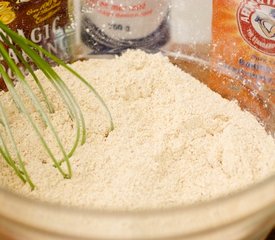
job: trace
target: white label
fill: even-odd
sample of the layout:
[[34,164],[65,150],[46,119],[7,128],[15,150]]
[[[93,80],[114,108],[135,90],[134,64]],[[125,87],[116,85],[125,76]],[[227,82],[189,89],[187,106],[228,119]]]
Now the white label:
[[84,0],[82,10],[97,27],[109,37],[116,40],[127,40],[144,38],[154,32],[164,20],[167,16],[170,4],[170,0],[148,0],[146,1],[138,0]]

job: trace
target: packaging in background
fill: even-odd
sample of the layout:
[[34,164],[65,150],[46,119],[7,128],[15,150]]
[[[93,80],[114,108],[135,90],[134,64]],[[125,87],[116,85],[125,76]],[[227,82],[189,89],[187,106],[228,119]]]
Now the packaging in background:
[[[212,58],[212,65],[216,70],[225,74],[231,77],[223,82],[221,82],[213,77],[212,81],[216,81],[216,84],[230,92],[228,95],[235,91],[237,97],[243,94],[244,85],[254,98],[265,99],[265,103],[271,105],[275,103],[275,11],[275,1],[267,0],[256,1],[254,0],[213,0],[213,7],[212,44],[213,47]],[[236,79],[237,83],[231,79]],[[243,96],[244,99],[249,97]]]
[[[10,0],[6,0],[4,1],[0,1],[0,20],[21,35],[31,40],[35,43],[43,47],[53,54],[66,61],[70,60],[70,54],[68,47],[65,31],[69,23],[68,10],[68,0],[16,0],[18,1]],[[19,60],[14,53],[12,49],[8,49],[9,54],[14,61],[20,65]],[[0,63],[4,66],[11,78],[12,77],[12,73],[4,62],[0,58]],[[0,75],[0,87],[4,89],[5,85]]]
[[159,48],[167,43],[170,37],[170,31],[168,21],[168,17],[170,6],[170,0],[161,0],[157,1],[145,0],[130,0],[126,1],[118,0],[74,0],[74,13],[76,24],[76,36],[75,40],[76,46],[74,53],[75,58],[80,58],[95,55],[117,54],[128,48],[137,48],[152,52],[159,50]]

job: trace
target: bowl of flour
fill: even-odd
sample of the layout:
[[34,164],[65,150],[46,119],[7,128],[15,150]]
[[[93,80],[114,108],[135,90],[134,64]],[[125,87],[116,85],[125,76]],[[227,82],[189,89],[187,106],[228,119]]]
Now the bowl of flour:
[[[68,73],[56,66],[56,70],[68,85],[82,109],[87,128],[87,142],[79,147],[71,159],[73,174],[72,179],[64,179],[59,175],[39,142],[35,138],[27,121],[12,103],[9,93],[2,94],[0,98],[11,119],[11,127],[18,129],[15,134],[15,141],[23,151],[26,166],[36,185],[36,189],[32,191],[18,179],[0,158],[0,239],[33,240],[70,239],[74,240],[87,239],[218,239],[232,240],[251,239],[262,240],[275,224],[275,142],[273,137],[274,131],[274,105],[267,106],[262,103],[262,110],[241,106],[248,101],[229,100],[211,89],[209,82],[196,79],[190,73],[197,67],[196,74],[202,69],[206,73],[206,67],[193,60],[185,63],[185,71],[173,64],[171,60],[160,53],[149,54],[139,50],[129,50],[120,56],[110,59],[93,59],[75,62],[71,66],[83,75],[98,91],[108,106],[113,117],[115,127],[113,131],[109,131],[108,118],[94,95]],[[70,141],[75,133],[66,109],[42,74],[37,73],[58,110],[50,116],[66,147],[70,147]],[[41,125],[45,139],[51,143],[52,138],[47,127]],[[23,93],[20,84],[16,84],[17,91]],[[261,105],[257,102],[246,106]],[[30,112],[34,118],[37,112]],[[255,95],[250,102],[256,101]]]

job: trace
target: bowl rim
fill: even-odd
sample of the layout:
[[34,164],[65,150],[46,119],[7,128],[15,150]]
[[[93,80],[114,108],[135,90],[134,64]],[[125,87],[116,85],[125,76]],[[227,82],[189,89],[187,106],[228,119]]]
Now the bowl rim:
[[[20,201],[25,203],[34,205],[38,207],[66,212],[70,212],[74,214],[89,215],[100,215],[112,217],[114,216],[119,217],[119,216],[130,217],[137,217],[149,215],[163,215],[175,213],[186,212],[194,210],[198,211],[198,209],[210,208],[221,204],[225,205],[231,201],[243,198],[258,191],[260,189],[270,184],[275,184],[275,172],[272,175],[256,183],[250,185],[230,194],[231,195],[225,195],[208,200],[203,201],[191,204],[181,205],[174,206],[165,208],[153,208],[131,209],[115,209],[110,208],[106,209],[93,207],[81,207],[74,205],[71,206],[55,202],[45,201],[38,199],[32,198],[19,194],[8,189],[4,187],[0,186],[0,194],[3,194],[20,202]],[[274,206],[275,204],[275,193],[274,195]],[[265,204],[262,208],[266,207]]]

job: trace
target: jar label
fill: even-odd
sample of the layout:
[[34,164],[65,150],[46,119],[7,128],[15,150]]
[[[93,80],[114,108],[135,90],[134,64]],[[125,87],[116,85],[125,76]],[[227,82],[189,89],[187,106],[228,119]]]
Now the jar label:
[[[26,0],[22,1],[7,0],[3,1],[0,1],[0,21],[9,26],[9,27],[20,35],[27,38],[60,58],[66,60],[70,57],[66,40],[65,30],[69,20],[67,11],[68,5],[67,0]],[[4,62],[0,55],[0,63],[5,69],[11,79],[14,79],[13,73],[5,61]],[[12,49],[8,49],[8,53],[14,62],[20,65],[20,61],[18,57]],[[0,89],[6,88],[0,74]],[[21,67],[23,72],[27,73],[23,67]]]
[[87,0],[83,2],[82,9],[82,39],[85,44],[90,46],[94,53],[103,53],[109,51],[113,53],[112,49],[119,52],[121,49],[134,47],[137,48],[154,48],[164,44],[169,39],[169,30],[167,24],[167,16],[169,11],[170,1],[168,0],[151,1],[133,0],[124,1],[118,0],[107,1],[97,0]]

